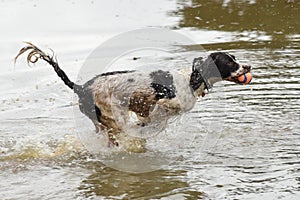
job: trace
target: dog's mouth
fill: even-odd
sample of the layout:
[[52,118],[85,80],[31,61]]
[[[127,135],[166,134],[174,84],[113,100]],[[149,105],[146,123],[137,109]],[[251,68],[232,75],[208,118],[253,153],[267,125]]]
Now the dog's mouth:
[[225,80],[237,83],[242,83],[239,81],[239,77],[240,77],[248,73],[250,73],[251,69],[251,66],[249,65],[240,65],[240,66],[237,71],[231,73],[230,77],[223,79]]

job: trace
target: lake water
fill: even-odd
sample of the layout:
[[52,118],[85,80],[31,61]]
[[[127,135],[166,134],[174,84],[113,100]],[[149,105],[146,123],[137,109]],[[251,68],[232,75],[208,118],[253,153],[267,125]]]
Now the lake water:
[[[0,1],[0,23],[1,27],[0,66],[0,199],[300,199],[300,191],[300,23],[299,1],[242,1],[167,0],[146,2],[135,0],[97,2],[99,1],[46,1]],[[193,44],[180,45],[174,54],[183,56],[189,63],[202,52],[225,51],[232,53],[239,60],[252,65],[253,80],[250,85],[238,85],[226,82],[218,83],[204,98],[200,98],[193,110],[171,123],[167,132],[163,132],[153,148],[160,148],[159,155],[155,159],[147,161],[148,153],[137,157],[137,166],[141,171],[131,168],[123,171],[122,162],[113,165],[93,154],[80,138],[83,134],[76,123],[73,105],[73,94],[61,81],[49,66],[42,62],[28,67],[23,56],[14,67],[13,59],[22,45],[22,41],[30,41],[45,49],[50,48],[54,50],[62,67],[73,81],[75,80],[86,59],[98,45],[119,34],[136,29],[154,27],[166,28],[194,40]],[[158,55],[160,64],[180,65],[180,59],[170,62],[170,54]],[[148,64],[158,60],[141,53],[140,64]],[[155,163],[159,166],[152,170],[147,170],[146,166]],[[118,49],[107,49],[113,53]],[[159,167],[160,159],[165,159]],[[125,59],[124,64],[132,63]],[[129,56],[135,56],[134,52]]]

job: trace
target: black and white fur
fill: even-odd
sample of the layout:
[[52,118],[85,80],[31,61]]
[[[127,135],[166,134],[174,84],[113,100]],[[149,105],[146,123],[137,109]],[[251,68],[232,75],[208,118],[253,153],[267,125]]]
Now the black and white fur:
[[251,67],[248,65],[241,65],[237,63],[234,56],[224,52],[216,52],[209,55],[206,59],[201,58],[195,58],[190,72],[157,70],[148,72],[132,71],[117,71],[104,73],[97,76],[82,85],[78,85],[71,81],[53,58],[31,43],[26,43],[29,45],[21,49],[15,60],[22,54],[28,50],[30,50],[26,61],[33,63],[40,59],[44,60],[52,66],[58,75],[68,87],[72,89],[79,96],[79,108],[94,124],[98,133],[101,130],[107,134],[110,146],[122,146],[124,139],[131,135],[132,148],[127,145],[126,150],[136,152],[143,152],[145,149],[145,140],[140,138],[145,138],[149,131],[158,132],[165,128],[168,120],[172,117],[191,110],[195,104],[199,96],[204,94],[205,90],[210,89],[214,83],[223,80],[237,82],[238,77],[250,71]]

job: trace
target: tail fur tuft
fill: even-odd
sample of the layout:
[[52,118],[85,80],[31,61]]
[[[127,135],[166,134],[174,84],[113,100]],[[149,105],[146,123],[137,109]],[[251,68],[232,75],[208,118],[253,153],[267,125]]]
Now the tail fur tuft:
[[72,89],[74,89],[74,86],[77,86],[74,82],[70,81],[66,74],[65,73],[59,66],[56,59],[53,58],[54,53],[52,50],[53,54],[52,56],[51,56],[45,53],[40,49],[36,46],[29,42],[24,42],[28,45],[22,48],[14,59],[15,64],[18,58],[18,57],[25,53],[25,52],[30,51],[27,57],[27,61],[29,65],[31,63],[35,63],[40,59],[41,59],[45,61],[52,66],[57,74],[63,81],[66,85]]

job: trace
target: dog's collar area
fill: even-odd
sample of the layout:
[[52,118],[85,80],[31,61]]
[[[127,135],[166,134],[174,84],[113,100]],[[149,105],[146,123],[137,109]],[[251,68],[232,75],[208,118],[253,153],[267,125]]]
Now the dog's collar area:
[[203,78],[203,77],[200,72],[196,69],[194,69],[190,77],[190,85],[192,89],[196,96],[200,96],[204,97],[205,95],[205,91],[206,89],[208,93],[212,86],[207,79]]
[[205,90],[209,91],[208,90],[206,87],[206,84],[203,82],[198,89],[194,91],[195,96],[200,97],[200,96],[203,97],[206,95]]
[[[202,88],[203,87],[201,95],[201,97],[203,97],[207,94],[205,92],[206,90],[208,94],[209,93],[211,88],[211,86],[208,82],[207,80],[207,82],[205,81],[201,84],[203,85]],[[201,86],[199,87],[201,88]]]

